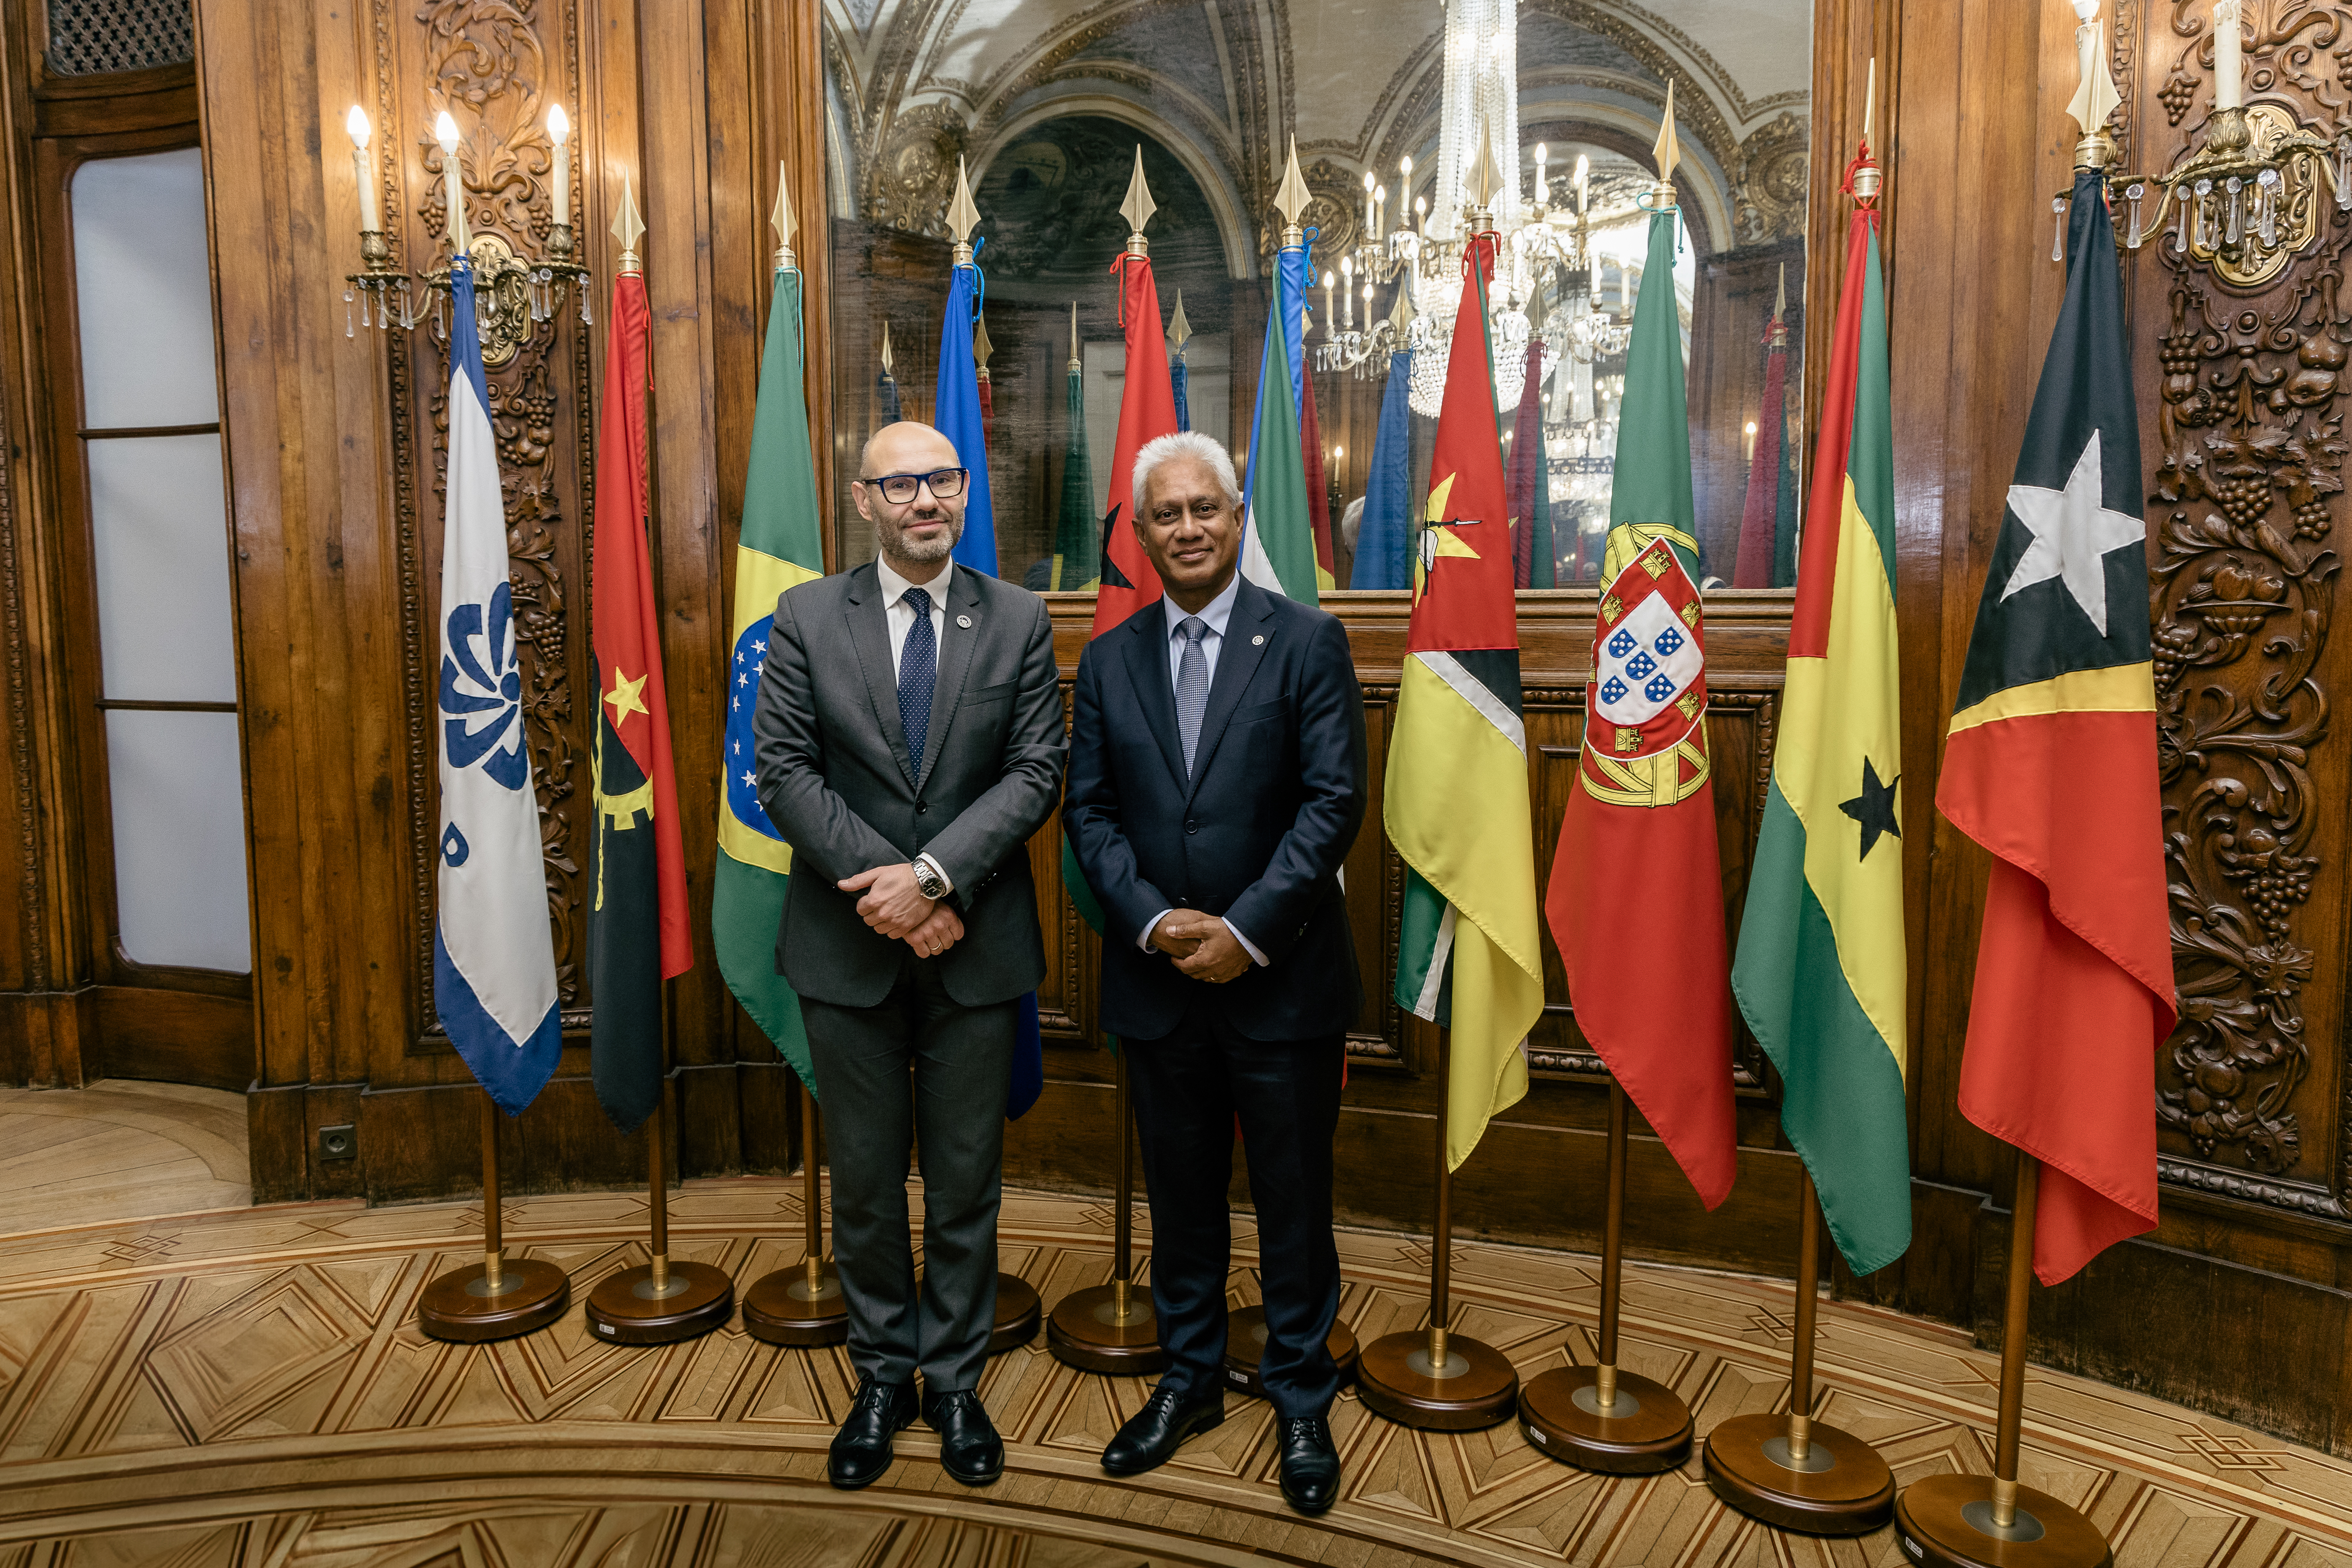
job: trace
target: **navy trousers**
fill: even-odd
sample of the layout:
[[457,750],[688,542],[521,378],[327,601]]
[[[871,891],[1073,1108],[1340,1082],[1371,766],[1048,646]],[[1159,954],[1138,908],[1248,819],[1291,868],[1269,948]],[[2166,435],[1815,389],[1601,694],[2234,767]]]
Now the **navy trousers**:
[[1230,1240],[1228,1191],[1236,1117],[1242,1132],[1259,1233],[1264,1300],[1269,1332],[1259,1367],[1267,1397],[1283,1417],[1324,1415],[1337,1392],[1338,1373],[1326,1344],[1339,1305],[1339,1269],[1331,1221],[1332,1148],[1340,1102],[1343,1037],[1270,1043],[1244,1038],[1204,1008],[1193,1007],[1172,1034],[1155,1040],[1123,1041],[1137,1111],[1152,1227],[1151,1285],[1161,1344],[1172,1358],[1160,1384],[1192,1399],[1223,1384]]

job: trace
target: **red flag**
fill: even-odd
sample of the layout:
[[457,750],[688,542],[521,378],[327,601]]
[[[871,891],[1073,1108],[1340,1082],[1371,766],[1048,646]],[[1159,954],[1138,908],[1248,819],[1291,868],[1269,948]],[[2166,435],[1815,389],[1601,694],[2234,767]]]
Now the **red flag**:
[[1744,589],[1773,586],[1782,475],[1787,461],[1784,445],[1787,327],[1777,310],[1768,326],[1765,382],[1745,495],[1743,516],[1734,570],[1733,586]]
[[1141,446],[1178,429],[1155,280],[1148,258],[1123,253],[1112,266],[1119,274],[1120,318],[1126,339],[1126,364],[1120,414],[1108,481],[1108,506],[1103,527],[1103,563],[1091,636],[1100,636],[1161,597],[1161,587],[1129,520],[1135,458]]
[[1310,521],[1315,542],[1319,587],[1328,589],[1336,583],[1336,567],[1328,505],[1327,472],[1323,458],[1312,373],[1302,373],[1301,446]]

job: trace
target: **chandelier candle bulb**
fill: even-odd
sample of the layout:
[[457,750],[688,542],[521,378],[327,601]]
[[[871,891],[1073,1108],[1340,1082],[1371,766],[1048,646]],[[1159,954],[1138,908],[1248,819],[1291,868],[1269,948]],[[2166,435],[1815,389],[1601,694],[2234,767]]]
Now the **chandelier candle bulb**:
[[464,256],[467,247],[462,192],[462,164],[459,153],[459,132],[454,118],[446,109],[436,117],[436,138],[444,156],[446,227],[456,256]]
[[1539,211],[1548,206],[1548,191],[1546,175],[1547,157],[1547,145],[1538,142],[1534,150],[1535,179],[1531,198],[1533,205]]
[[2236,110],[2242,106],[2242,75],[2241,24],[2243,0],[2214,0],[2212,10],[2214,49],[2215,110]]
[[569,161],[567,146],[571,128],[568,116],[561,103],[555,103],[548,110],[547,125],[552,145],[552,224],[567,227],[571,221],[571,192]]
[[1323,286],[1326,295],[1326,310],[1327,334],[1336,337],[1338,330],[1338,320],[1333,311],[1332,298],[1335,281],[1334,275],[1327,269],[1323,277]]
[[353,144],[353,158],[360,205],[361,228],[364,231],[379,231],[382,227],[368,153],[372,134],[372,126],[363,110],[354,103],[347,118],[347,129]]
[[1588,156],[1580,153],[1578,158],[1574,173],[1578,213],[1580,219],[1587,214],[1589,204],[1589,179],[1590,168]]

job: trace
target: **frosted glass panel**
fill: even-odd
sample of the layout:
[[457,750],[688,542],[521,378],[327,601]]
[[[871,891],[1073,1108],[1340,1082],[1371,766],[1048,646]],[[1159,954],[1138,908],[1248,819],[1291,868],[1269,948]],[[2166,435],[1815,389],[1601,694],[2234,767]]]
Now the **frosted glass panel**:
[[104,691],[110,699],[236,701],[232,613],[219,437],[208,435],[87,441]]
[[82,358],[85,422],[92,429],[211,423],[218,416],[200,150],[190,149],[85,163],[73,176],[70,194]]
[[122,949],[137,963],[245,972],[251,969],[237,721],[234,714],[112,710],[106,713],[119,920]]

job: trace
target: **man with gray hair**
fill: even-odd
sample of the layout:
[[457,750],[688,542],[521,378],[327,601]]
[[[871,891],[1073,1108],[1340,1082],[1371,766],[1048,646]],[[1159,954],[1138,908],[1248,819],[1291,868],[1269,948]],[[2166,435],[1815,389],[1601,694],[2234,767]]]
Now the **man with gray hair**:
[[1339,1380],[1327,1343],[1337,1312],[1340,1278],[1331,1225],[1332,1142],[1339,1114],[1344,1033],[1361,996],[1339,870],[1365,815],[1367,760],[1362,700],[1343,629],[1334,617],[1246,582],[1237,571],[1244,523],[1231,457],[1208,436],[1185,432],[1148,442],[1135,458],[1132,525],[1164,588],[1163,597],[1087,645],[1077,672],[1064,831],[1107,919],[1101,957],[1101,1025],[1122,1040],[1134,1091],[1153,1227],[1152,1290],[1160,1340],[1172,1363],[1144,1407],[1105,1448],[1102,1466],[1121,1476],[1163,1464],[1188,1437],[1222,1421],[1230,1219],[1226,1199],[1236,1118],[1248,1146],[1268,1331],[1259,1378],[1277,1414],[1281,1492],[1302,1513],[1321,1513],[1337,1497],[1341,1472],[1326,1419]]

